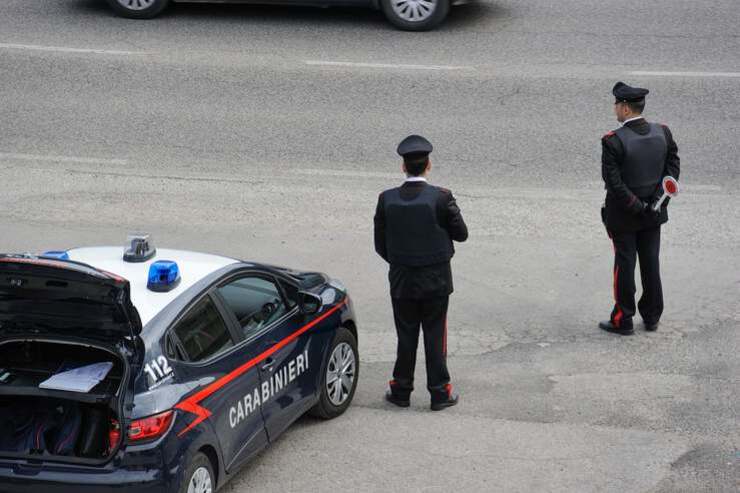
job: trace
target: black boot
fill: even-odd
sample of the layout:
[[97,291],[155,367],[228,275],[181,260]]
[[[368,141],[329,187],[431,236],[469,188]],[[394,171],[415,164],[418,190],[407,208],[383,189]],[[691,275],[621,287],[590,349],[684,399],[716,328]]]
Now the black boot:
[[659,322],[650,323],[646,322],[645,321],[644,327],[646,331],[652,332],[657,331],[659,323]]
[[391,391],[387,391],[385,395],[385,399],[389,402],[399,407],[406,408],[410,406],[410,398],[404,399],[400,398],[394,395]]
[[614,325],[611,321],[603,321],[599,323],[599,328],[608,332],[625,336],[632,335],[634,334],[634,328],[630,325],[626,327],[622,326],[623,327],[618,327]]
[[446,400],[438,401],[432,401],[431,406],[431,411],[440,411],[446,408],[454,406],[459,403],[459,395],[456,393],[451,393]]

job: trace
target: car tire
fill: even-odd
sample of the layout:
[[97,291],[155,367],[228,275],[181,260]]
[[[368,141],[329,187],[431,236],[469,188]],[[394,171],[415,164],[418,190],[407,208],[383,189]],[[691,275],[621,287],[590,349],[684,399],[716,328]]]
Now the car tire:
[[[351,403],[356,389],[359,375],[359,358],[356,338],[347,328],[340,327],[336,334],[325,363],[320,385],[319,402],[308,412],[314,416],[323,419],[332,419],[344,413]],[[351,364],[351,368],[344,367],[347,363]],[[351,383],[347,384],[351,372]]]
[[179,488],[179,493],[214,493],[216,490],[216,482],[212,464],[206,455],[201,452],[199,452],[194,455],[193,459],[188,465],[182,476],[182,482]]
[[115,12],[121,16],[134,19],[147,19],[155,17],[165,9],[169,4],[171,0],[107,0],[108,3]]
[[433,29],[446,19],[450,9],[450,0],[381,0],[381,7],[387,19],[395,26],[400,29],[410,31],[425,31]]

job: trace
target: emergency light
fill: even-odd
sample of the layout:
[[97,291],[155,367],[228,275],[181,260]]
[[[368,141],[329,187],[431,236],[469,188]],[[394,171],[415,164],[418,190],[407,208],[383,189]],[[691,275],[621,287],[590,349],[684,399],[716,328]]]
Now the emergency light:
[[156,249],[151,235],[146,233],[136,233],[127,235],[127,241],[124,250],[123,260],[127,262],[138,263],[147,261],[154,257],[156,253]]
[[57,251],[51,250],[53,251],[47,251],[42,254],[41,253],[41,257],[56,259],[61,260],[69,260],[69,256],[67,252],[65,251]]
[[149,270],[147,288],[152,291],[159,292],[167,292],[173,290],[179,285],[181,278],[179,268],[175,261],[160,260],[151,264]]

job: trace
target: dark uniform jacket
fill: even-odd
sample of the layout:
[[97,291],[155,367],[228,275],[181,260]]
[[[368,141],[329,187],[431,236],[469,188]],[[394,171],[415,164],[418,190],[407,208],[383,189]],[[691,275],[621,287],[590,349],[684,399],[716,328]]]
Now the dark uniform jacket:
[[[664,202],[659,216],[657,220],[649,215],[642,214],[639,208],[640,201],[647,203],[655,203],[663,193],[662,187],[659,183],[653,191],[639,191],[637,196],[623,181],[623,165],[625,153],[621,140],[615,132],[609,132],[602,139],[602,175],[607,193],[605,201],[605,206],[602,212],[604,223],[609,231],[615,233],[638,231],[651,228],[668,221],[667,207],[668,199]],[[662,176],[671,176],[678,180],[680,169],[680,160],[677,151],[677,146],[668,127],[661,124],[664,133],[667,146],[663,168]],[[628,122],[624,125],[640,135],[647,135],[650,131],[650,126],[645,118]]]
[[[387,231],[388,221],[397,219],[386,217],[386,205],[383,197],[394,189],[382,193],[379,198],[374,219],[374,238],[376,252],[390,263],[389,277],[391,294],[393,298],[423,299],[446,296],[453,292],[452,274],[449,260],[427,265],[403,265],[391,262],[388,250]],[[468,238],[468,231],[454,197],[449,190],[433,186],[422,181],[417,182],[406,182],[398,189],[402,200],[414,200],[429,186],[436,192],[436,217],[438,224],[449,236],[450,240],[462,242]]]

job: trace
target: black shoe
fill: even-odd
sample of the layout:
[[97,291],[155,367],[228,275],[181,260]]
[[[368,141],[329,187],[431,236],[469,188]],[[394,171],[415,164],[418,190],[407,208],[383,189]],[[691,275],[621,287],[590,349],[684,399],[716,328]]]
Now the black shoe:
[[385,399],[389,402],[399,407],[405,408],[410,406],[410,399],[405,399],[405,400],[393,395],[391,391],[387,391],[385,395]]
[[446,408],[454,406],[459,402],[459,394],[451,394],[447,400],[438,402],[431,402],[431,411],[440,411]]
[[657,331],[659,324],[659,322],[652,323],[648,323],[646,321],[644,327],[646,331],[653,332]]
[[611,321],[603,321],[599,323],[599,328],[608,332],[625,336],[633,335],[634,331],[632,327],[624,328],[619,328],[614,325]]

